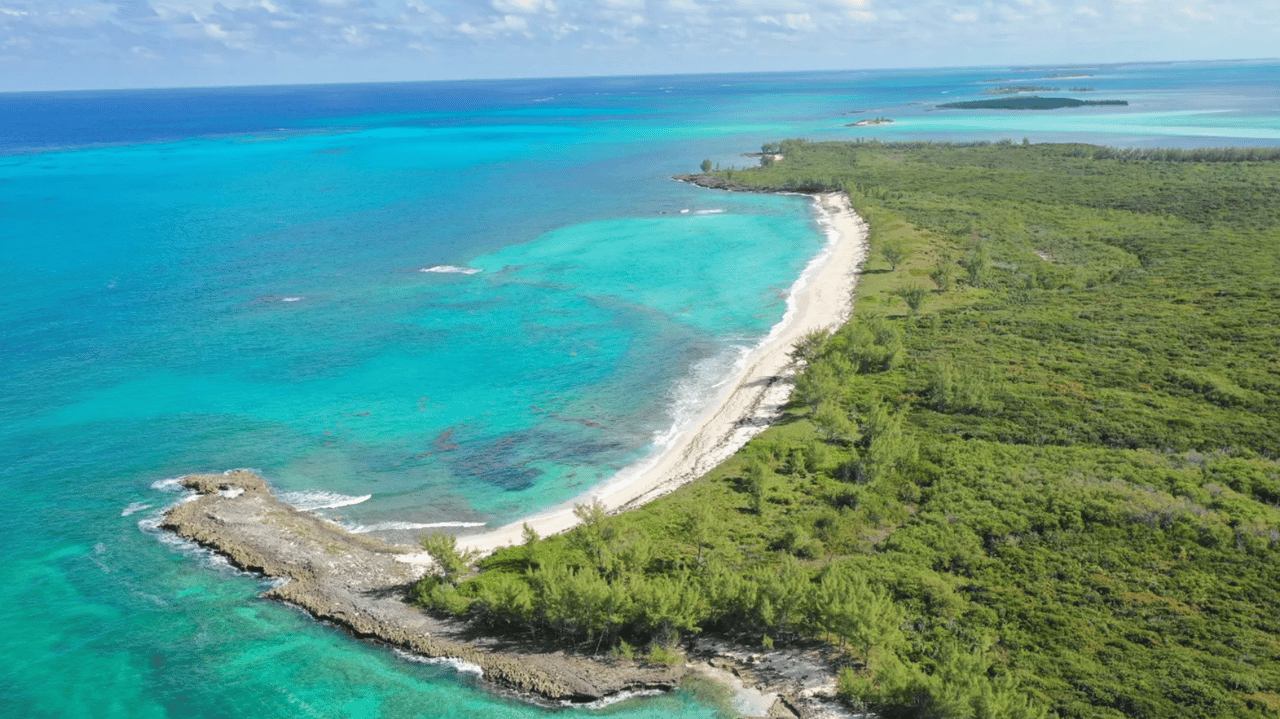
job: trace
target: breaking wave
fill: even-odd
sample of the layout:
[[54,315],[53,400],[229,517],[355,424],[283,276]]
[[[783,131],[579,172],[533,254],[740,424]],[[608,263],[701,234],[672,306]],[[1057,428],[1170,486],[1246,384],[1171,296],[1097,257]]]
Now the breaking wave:
[[299,492],[285,492],[278,495],[280,500],[301,511],[312,511],[322,509],[330,509],[358,504],[371,499],[372,495],[355,496],[323,491],[301,491]]

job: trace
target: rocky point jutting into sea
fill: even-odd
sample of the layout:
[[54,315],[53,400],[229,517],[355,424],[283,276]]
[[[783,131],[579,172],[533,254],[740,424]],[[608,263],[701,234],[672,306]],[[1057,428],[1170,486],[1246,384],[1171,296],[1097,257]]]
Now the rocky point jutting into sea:
[[672,666],[599,655],[577,654],[526,639],[488,634],[460,621],[435,618],[407,601],[409,590],[421,569],[397,559],[415,549],[355,534],[334,523],[279,501],[262,477],[243,469],[220,474],[188,475],[179,482],[197,495],[167,511],[162,527],[223,555],[238,569],[282,581],[262,596],[297,606],[319,620],[334,623],[362,639],[378,642],[418,655],[474,665],[490,683],[536,699],[576,703],[592,702],[628,692],[673,689],[692,673],[736,686],[743,715],[776,717],[831,717],[841,715],[834,701],[834,678],[820,650],[761,653],[712,641],[704,641],[695,661]]

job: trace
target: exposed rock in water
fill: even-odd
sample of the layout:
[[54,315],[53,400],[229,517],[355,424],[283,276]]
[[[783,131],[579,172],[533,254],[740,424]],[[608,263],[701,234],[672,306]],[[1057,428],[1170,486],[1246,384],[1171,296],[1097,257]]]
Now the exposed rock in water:
[[546,651],[492,637],[474,637],[463,622],[436,619],[404,599],[422,570],[396,558],[416,550],[356,534],[311,513],[300,511],[274,497],[262,478],[245,470],[215,475],[191,475],[180,480],[183,485],[200,493],[200,497],[173,507],[166,514],[161,527],[225,555],[234,566],[246,571],[288,581],[262,595],[298,606],[320,620],[334,622],[360,638],[376,640],[427,657],[455,659],[479,666],[485,679],[503,687],[557,701],[590,702],[626,691],[674,688],[689,669]]

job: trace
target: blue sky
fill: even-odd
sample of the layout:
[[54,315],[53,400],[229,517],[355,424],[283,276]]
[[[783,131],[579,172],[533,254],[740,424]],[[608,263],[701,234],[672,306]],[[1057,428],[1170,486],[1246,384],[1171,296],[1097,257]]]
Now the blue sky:
[[22,90],[711,72],[1258,58],[1280,55],[1280,17],[1274,0],[840,0],[167,0],[0,0],[0,90]]

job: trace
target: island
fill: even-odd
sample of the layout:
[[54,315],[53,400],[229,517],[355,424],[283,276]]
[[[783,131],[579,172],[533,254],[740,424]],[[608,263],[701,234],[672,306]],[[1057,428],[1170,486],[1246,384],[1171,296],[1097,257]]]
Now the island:
[[1007,86],[994,88],[990,88],[984,91],[985,94],[998,95],[1015,94],[1025,92],[1053,92],[1060,91],[1061,88],[1043,86],[1021,85],[1015,86]]
[[851,123],[846,124],[847,127],[857,127],[876,126],[894,123],[892,119],[884,117],[879,117],[871,119],[866,119]]
[[965,101],[939,104],[938,109],[993,109],[1016,110],[1048,110],[1086,106],[1127,106],[1129,101],[1121,100],[1080,100],[1075,98],[1030,96],[983,100]]

